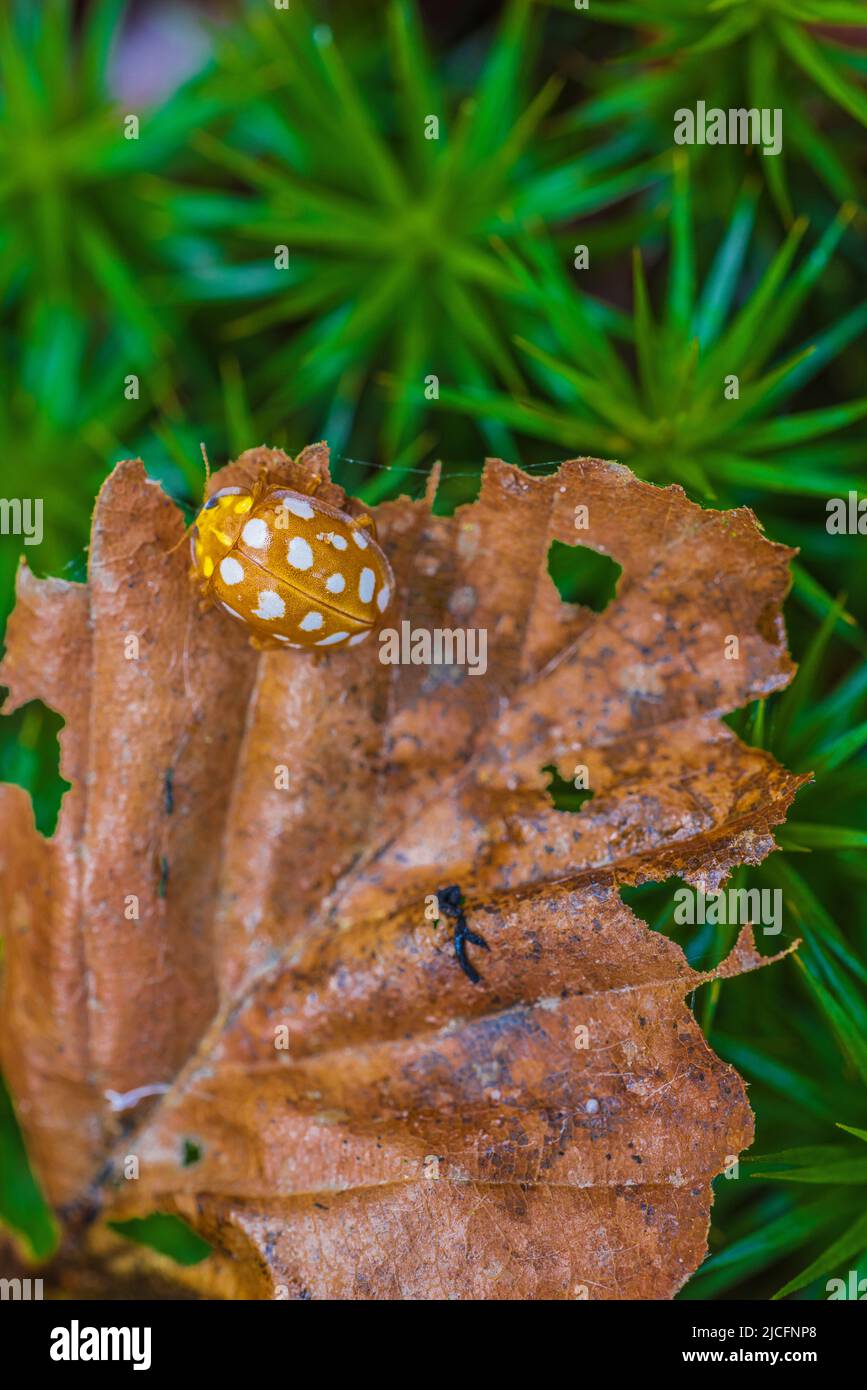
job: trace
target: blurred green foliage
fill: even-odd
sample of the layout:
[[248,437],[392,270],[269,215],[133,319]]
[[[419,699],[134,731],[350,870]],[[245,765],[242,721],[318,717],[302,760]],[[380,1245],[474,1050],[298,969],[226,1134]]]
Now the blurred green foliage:
[[108,1222],[110,1228],[135,1243],[144,1245],[172,1258],[181,1265],[194,1265],[206,1258],[212,1247],[183,1221],[173,1214],[156,1212],[144,1218],[134,1218],[120,1222]]
[[[262,441],[297,448],[327,436],[340,481],[369,500],[420,487],[434,457],[446,465],[436,509],[448,511],[471,494],[486,449],[533,468],[582,452],[619,458],[654,483],[678,482],[704,506],[752,505],[770,537],[801,548],[787,619],[800,674],[788,690],[731,717],[738,734],[815,779],[799,794],[776,855],[732,883],[782,889],[786,940],[803,939],[797,956],[746,978],[703,987],[694,1006],[712,1045],[750,1080],[758,1139],[737,1180],[718,1179],[710,1257],[681,1297],[824,1297],[827,1277],[867,1267],[863,1196],[867,1115],[867,756],[867,537],[827,533],[825,501],[865,487],[865,160],[867,25],[861,5],[820,0],[662,0],[655,6],[600,0],[577,12],[570,0],[418,10],[411,0],[368,5],[236,4],[212,32],[210,54],[189,78],[152,102],[126,98],[115,59],[138,41],[123,0],[10,0],[0,16],[0,432],[0,494],[44,498],[45,538],[38,547],[0,536],[0,623],[8,613],[21,552],[36,571],[84,579],[90,507],[101,481],[117,458],[137,454],[183,504],[200,495],[199,438],[217,462]],[[36,704],[0,720],[0,776],[30,788],[40,831],[51,833],[63,788],[57,775],[57,716]],[[673,111],[706,105],[781,107],[785,149],[778,159],[741,147],[673,146]],[[0,1216],[43,1258],[55,1240],[3,1093],[0,1102]],[[577,546],[551,555],[551,574],[565,599],[605,605],[612,575]],[[207,1253],[158,1215],[124,1232],[186,1262]],[[732,945],[731,927],[675,929],[693,965],[710,965]],[[670,932],[673,883],[623,893],[655,929]],[[551,779],[555,801],[578,814],[589,797]],[[739,376],[738,398],[723,395],[729,376]]]
[[[291,413],[310,408],[334,447],[343,449],[366,420],[366,438],[391,461],[422,446],[421,429],[439,410],[419,389],[427,373],[444,370],[482,387],[495,374],[517,390],[522,385],[510,338],[511,277],[490,244],[493,236],[516,238],[532,218],[553,226],[574,220],[640,189],[652,176],[652,162],[632,163],[617,142],[557,162],[544,123],[561,85],[552,77],[535,93],[527,92],[539,36],[527,5],[510,5],[469,93],[451,92],[431,62],[416,13],[409,3],[393,3],[387,10],[387,45],[357,80],[330,26],[284,22],[281,15],[263,8],[219,43],[215,84],[235,91],[243,82],[246,99],[220,139],[204,134],[196,144],[222,174],[239,180],[250,193],[243,202],[210,191],[180,194],[179,215],[199,228],[208,269],[203,292],[209,297],[256,299],[254,305],[226,322],[224,336],[261,342],[263,331],[284,331],[278,350],[260,357],[250,378],[264,424],[278,424]],[[410,377],[416,388],[389,403],[370,399],[370,383],[382,369]],[[274,246],[287,246],[291,259],[286,273],[260,257]],[[501,448],[509,436],[501,430],[492,434]]]
[[[625,50],[618,50],[616,72],[599,74],[597,105],[617,110],[623,122],[631,126],[639,108],[651,148],[670,140],[672,113],[704,101],[707,107],[780,109],[785,115],[785,142],[780,155],[757,161],[783,217],[788,220],[794,215],[790,176],[813,175],[837,202],[857,196],[861,180],[858,126],[867,127],[867,94],[862,81],[867,73],[867,53],[852,41],[851,27],[864,28],[864,11],[860,0],[658,0],[652,6],[627,0],[593,0],[586,10],[589,21],[620,26],[627,35]],[[714,161],[713,170],[703,170],[708,181],[722,180],[721,194],[732,202],[742,175],[742,149],[697,147],[695,153]],[[575,10],[574,0],[551,0],[556,4]],[[593,104],[576,118],[585,122],[594,110]]]
[[35,1263],[46,1259],[54,1253],[58,1242],[58,1234],[54,1218],[32,1173],[14,1114],[8,1090],[0,1076],[0,1220],[14,1234],[25,1256]]

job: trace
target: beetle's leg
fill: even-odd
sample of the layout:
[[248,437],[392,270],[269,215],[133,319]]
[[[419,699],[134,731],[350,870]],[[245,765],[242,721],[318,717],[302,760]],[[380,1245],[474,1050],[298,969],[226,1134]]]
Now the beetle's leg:
[[299,489],[300,491],[309,496],[314,496],[321,486],[324,481],[320,474],[307,473]]
[[255,482],[252,488],[252,494],[254,501],[254,505],[260,496],[269,488],[267,465],[261,464]]
[[251,647],[260,652],[274,651],[279,650],[287,650],[288,644],[281,643],[271,638],[264,634],[260,635],[255,633],[250,635],[249,639],[249,643]]
[[364,513],[354,518],[358,526],[370,532],[373,539],[377,541],[377,531],[374,519],[368,513]]

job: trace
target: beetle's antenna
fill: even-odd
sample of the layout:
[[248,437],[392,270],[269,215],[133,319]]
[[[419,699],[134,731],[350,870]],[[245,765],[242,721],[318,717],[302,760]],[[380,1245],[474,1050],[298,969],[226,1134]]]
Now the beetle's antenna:
[[[200,442],[200,447],[205,467],[205,480],[202,492],[202,497],[200,507],[204,504],[210,481],[211,471],[208,456],[204,442]],[[195,519],[185,529],[180,539],[166,554],[173,554],[183,544],[195,524]]]

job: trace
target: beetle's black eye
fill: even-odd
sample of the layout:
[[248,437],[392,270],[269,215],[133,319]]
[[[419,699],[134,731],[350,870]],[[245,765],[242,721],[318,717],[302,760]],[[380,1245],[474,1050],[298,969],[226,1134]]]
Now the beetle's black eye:
[[219,502],[219,498],[215,495],[208,499],[205,505],[204,510],[210,510],[217,506]]

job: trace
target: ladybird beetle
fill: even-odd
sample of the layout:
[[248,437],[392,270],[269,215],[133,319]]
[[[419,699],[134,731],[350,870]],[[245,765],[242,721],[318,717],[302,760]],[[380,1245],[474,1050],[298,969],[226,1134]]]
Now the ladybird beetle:
[[372,518],[354,517],[305,493],[268,481],[263,472],[250,491],[228,486],[214,493],[200,510],[191,533],[192,575],[204,597],[248,628],[254,645],[261,648],[281,646],[325,651],[357,646],[367,638],[389,606],[395,588],[389,560],[376,542]]

